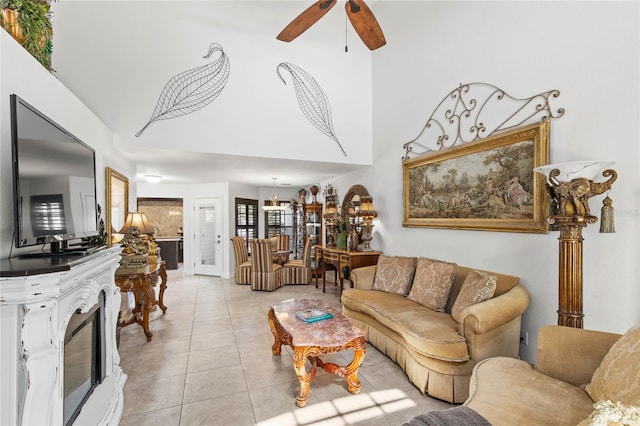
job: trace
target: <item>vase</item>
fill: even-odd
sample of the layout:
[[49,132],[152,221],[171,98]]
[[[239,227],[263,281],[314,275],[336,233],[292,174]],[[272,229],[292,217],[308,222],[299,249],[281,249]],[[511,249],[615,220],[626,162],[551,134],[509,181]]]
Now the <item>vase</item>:
[[347,248],[347,234],[345,233],[338,233],[336,237],[336,240],[337,248],[342,250],[346,250]]
[[349,250],[353,251],[357,251],[359,243],[359,237],[356,231],[352,231],[350,235],[350,239]]

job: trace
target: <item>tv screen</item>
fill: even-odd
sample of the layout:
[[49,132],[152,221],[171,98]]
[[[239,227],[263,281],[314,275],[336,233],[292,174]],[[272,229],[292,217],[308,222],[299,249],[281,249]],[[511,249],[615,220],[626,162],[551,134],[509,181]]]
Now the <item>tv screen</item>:
[[95,151],[16,95],[10,95],[14,190],[14,203],[16,242],[16,247],[23,247],[51,243],[51,251],[54,252],[66,247],[66,241],[97,235],[97,213],[95,175]]

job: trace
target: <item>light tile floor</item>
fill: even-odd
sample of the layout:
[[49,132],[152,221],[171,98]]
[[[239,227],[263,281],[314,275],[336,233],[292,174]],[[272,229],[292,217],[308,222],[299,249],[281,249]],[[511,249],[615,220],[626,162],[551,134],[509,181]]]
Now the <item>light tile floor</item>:
[[[159,309],[151,314],[152,341],[147,343],[141,328],[134,324],[121,330],[120,347],[121,365],[128,377],[124,390],[124,410],[120,425],[234,425],[364,425],[400,425],[416,415],[432,410],[451,408],[451,404],[424,395],[410,383],[404,372],[391,360],[372,346],[368,345],[365,359],[359,371],[362,388],[358,396],[347,393],[345,380],[320,370],[312,384],[307,408],[297,408],[294,400],[300,388],[293,368],[292,349],[285,345],[281,356],[271,355],[272,337],[266,315],[271,304],[291,298],[319,298],[339,311],[340,305],[336,287],[332,282],[325,294],[313,284],[306,286],[285,286],[273,292],[253,292],[248,285],[237,285],[231,280],[216,277],[184,275],[181,270],[168,271],[168,285],[164,300],[168,310],[164,316]],[[351,359],[348,351],[322,357],[345,366]]]

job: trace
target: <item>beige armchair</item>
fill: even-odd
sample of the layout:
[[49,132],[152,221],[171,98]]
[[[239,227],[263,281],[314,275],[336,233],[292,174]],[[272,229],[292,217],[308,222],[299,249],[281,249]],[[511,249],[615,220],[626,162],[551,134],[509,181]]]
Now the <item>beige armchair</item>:
[[594,403],[603,401],[619,402],[637,411],[640,406],[640,323],[623,335],[558,326],[545,326],[540,330],[537,347],[537,363],[535,367],[518,359],[498,357],[487,359],[477,364],[473,372],[470,384],[470,395],[464,404],[478,413],[495,426],[506,425],[586,425],[590,423],[589,417],[594,411]]
[[283,285],[283,281],[282,277],[283,271],[283,266],[273,262],[273,256],[272,243],[270,239],[250,239],[251,255],[251,275],[250,284],[252,290],[262,290],[271,291],[275,290]]
[[235,257],[235,280],[236,284],[251,284],[251,263],[249,259],[247,247],[244,238],[239,236],[235,236],[231,238],[233,245]]

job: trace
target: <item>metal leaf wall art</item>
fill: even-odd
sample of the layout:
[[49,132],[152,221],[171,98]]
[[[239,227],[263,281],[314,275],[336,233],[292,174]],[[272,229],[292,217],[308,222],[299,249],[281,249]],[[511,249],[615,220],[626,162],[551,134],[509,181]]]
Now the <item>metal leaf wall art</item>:
[[405,156],[401,159],[405,161],[419,155],[451,147],[458,143],[466,143],[490,136],[495,133],[522,125],[560,117],[564,114],[564,109],[551,107],[551,100],[557,98],[561,93],[557,90],[551,90],[525,98],[515,98],[494,85],[479,82],[461,85],[449,93],[437,106],[416,138],[404,144]]
[[284,62],[278,65],[276,70],[279,77],[286,86],[286,80],[281,76],[280,68],[287,70],[291,74],[295,90],[298,103],[304,115],[314,126],[337,143],[346,158],[347,154],[336,136],[333,128],[331,112],[329,101],[323,90],[311,75],[295,64]]
[[208,64],[185,71],[171,78],[167,83],[161,93],[151,118],[141,130],[134,135],[139,137],[149,125],[153,122],[177,117],[191,113],[209,104],[218,97],[226,85],[230,71],[230,62],[221,45],[215,42],[210,45],[207,53],[203,58],[208,59],[216,52],[220,52],[219,58]]

